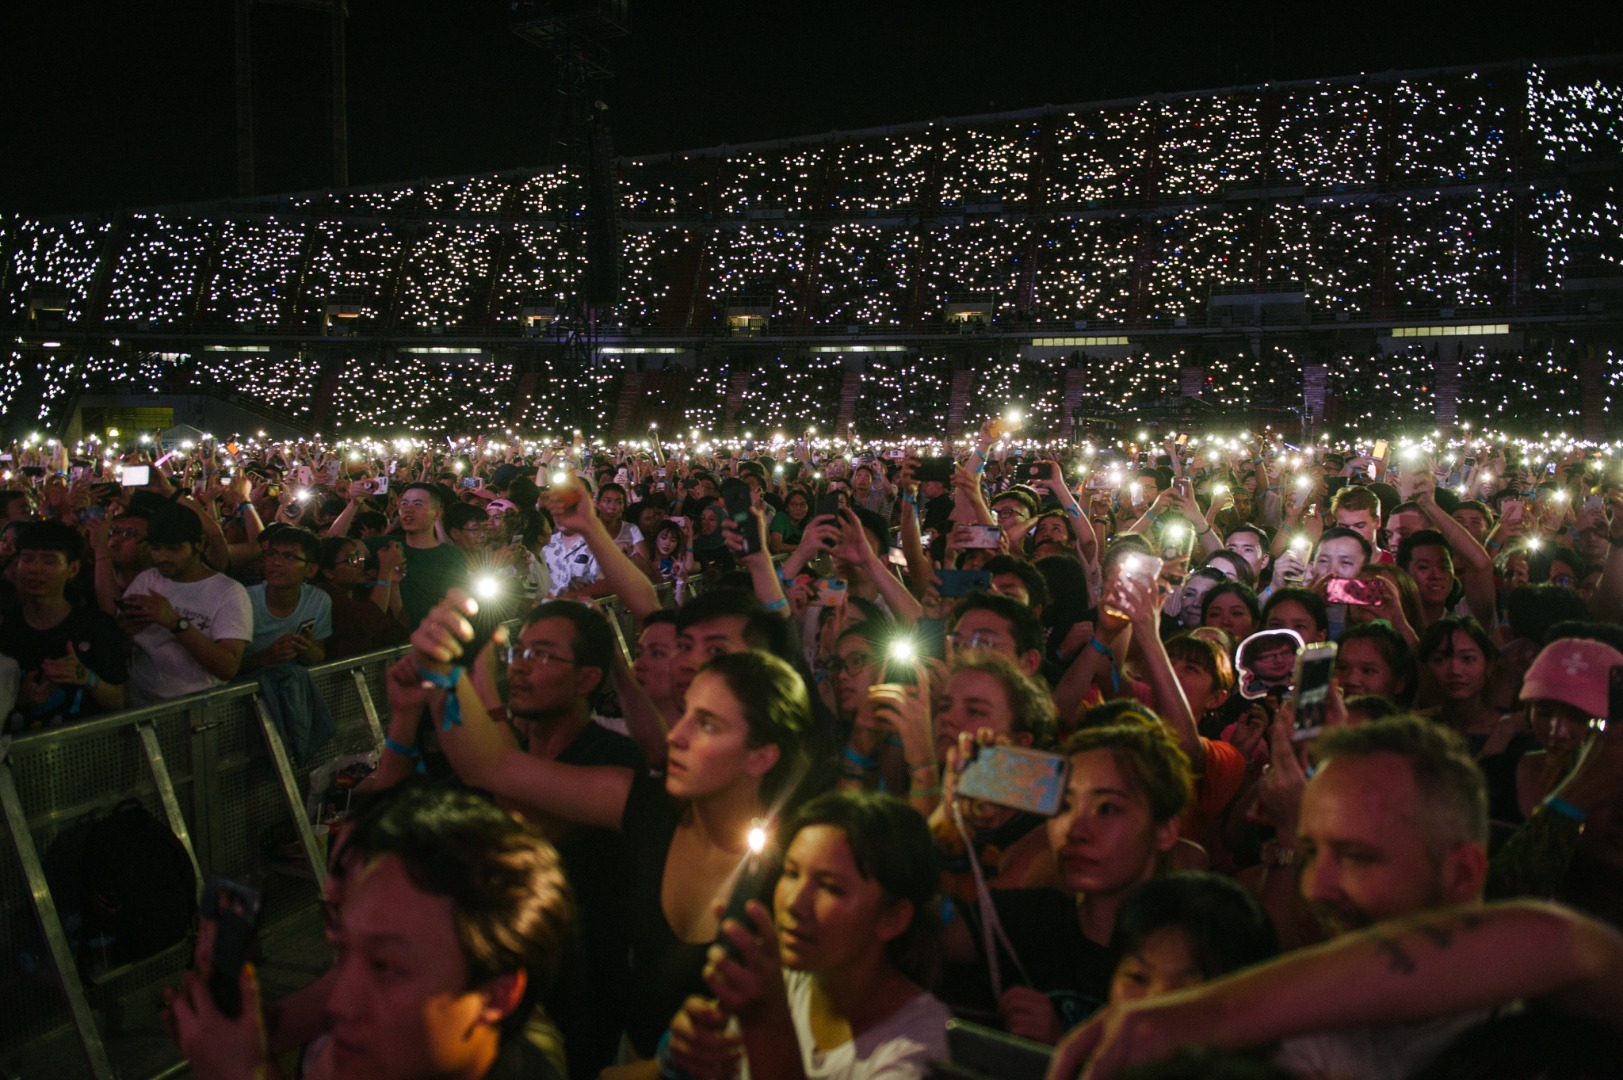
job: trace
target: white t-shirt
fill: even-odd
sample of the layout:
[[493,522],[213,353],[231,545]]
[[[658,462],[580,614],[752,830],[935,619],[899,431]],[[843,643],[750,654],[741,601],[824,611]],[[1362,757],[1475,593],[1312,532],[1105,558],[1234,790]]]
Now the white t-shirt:
[[[825,1052],[817,1051],[811,1029],[810,1010],[812,977],[804,972],[784,971],[784,977],[807,1080],[918,1080],[930,1071],[930,1062],[947,1060],[949,1056],[945,1027],[952,1014],[948,1007],[928,993],[921,993],[891,1016],[853,1040]],[[747,1059],[740,1070],[740,1080],[750,1080]]]
[[596,582],[601,576],[600,566],[590,551],[584,536],[567,536],[559,529],[542,549],[542,557],[550,578],[549,595],[556,596],[569,589],[582,587]]
[[[182,583],[167,579],[154,567],[138,574],[126,591],[126,597],[154,594],[166,597],[177,612],[213,641],[250,641],[253,636],[253,618],[251,604],[245,587],[218,572],[198,582]],[[128,685],[129,702],[135,706],[158,703],[221,685],[223,681],[207,673],[169,629],[153,624],[136,635]]]
[[622,521],[614,541],[616,545],[629,556],[635,545],[643,542],[644,537],[638,528],[627,521]]
[[245,651],[245,655],[252,655],[265,650],[279,638],[294,633],[306,622],[314,622],[313,638],[318,641],[324,641],[332,635],[331,609],[331,596],[323,590],[309,584],[303,584],[300,599],[292,613],[286,616],[277,616],[270,612],[266,602],[267,584],[259,583],[248,589],[252,612],[253,636]]

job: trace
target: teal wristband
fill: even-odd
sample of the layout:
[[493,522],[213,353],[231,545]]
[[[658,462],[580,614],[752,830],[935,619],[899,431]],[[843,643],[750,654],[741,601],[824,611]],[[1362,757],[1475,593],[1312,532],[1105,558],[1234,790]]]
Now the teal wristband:
[[878,771],[879,765],[876,759],[862,755],[847,745],[842,748],[842,758],[847,762],[866,772]]
[[384,744],[386,748],[414,762],[416,771],[420,774],[426,772],[426,766],[423,760],[422,751],[416,746],[403,744],[385,735]]
[[1554,794],[1544,798],[1542,805],[1551,811],[1580,825],[1584,824],[1587,820],[1587,812]]
[[781,598],[773,602],[764,605],[764,610],[771,612],[783,610],[788,607],[788,600],[785,598]]
[[1079,519],[1084,515],[1080,505],[1074,503],[1065,507],[1065,511],[1068,516]]
[[449,731],[454,727],[460,727],[462,723],[460,704],[456,691],[456,685],[464,670],[461,666],[453,666],[444,676],[429,671],[418,665],[417,673],[424,683],[448,691],[441,727],[441,731]]
[[660,1037],[656,1045],[655,1059],[662,1077],[666,1080],[690,1080],[687,1074],[676,1067],[671,1059],[669,1046],[672,1034],[668,1028]]

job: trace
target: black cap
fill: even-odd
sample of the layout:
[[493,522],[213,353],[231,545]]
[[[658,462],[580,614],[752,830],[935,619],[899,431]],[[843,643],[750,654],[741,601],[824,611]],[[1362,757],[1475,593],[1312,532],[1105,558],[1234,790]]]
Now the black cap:
[[150,546],[174,545],[184,543],[201,544],[203,537],[202,523],[196,514],[186,508],[171,504],[155,509],[150,515],[147,539]]

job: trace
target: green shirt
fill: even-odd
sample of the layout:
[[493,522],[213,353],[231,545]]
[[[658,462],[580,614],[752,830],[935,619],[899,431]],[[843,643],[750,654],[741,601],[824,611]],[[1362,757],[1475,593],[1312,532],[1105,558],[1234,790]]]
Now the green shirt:
[[[403,544],[405,572],[400,584],[406,627],[414,630],[426,615],[453,587],[466,588],[468,575],[467,560],[463,553],[453,545],[442,543],[430,548],[418,548]],[[404,541],[398,533],[366,538],[364,542],[373,553],[391,543]]]

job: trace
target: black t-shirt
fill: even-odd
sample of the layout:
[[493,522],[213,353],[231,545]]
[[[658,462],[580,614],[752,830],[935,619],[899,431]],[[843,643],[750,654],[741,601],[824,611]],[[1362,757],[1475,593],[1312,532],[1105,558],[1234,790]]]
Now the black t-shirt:
[[465,587],[468,575],[467,560],[461,550],[450,544],[441,544],[428,548],[415,548],[406,543],[399,533],[366,538],[364,542],[373,553],[394,542],[403,545],[405,573],[400,583],[402,604],[407,628],[414,630],[428,612],[454,587]]
[[680,940],[667,922],[661,900],[666,859],[686,805],[668,794],[662,778],[639,776],[632,785],[623,815],[622,832],[628,847],[624,886],[629,904],[628,925],[631,948],[631,977],[625,1002],[624,1025],[633,1047],[643,1056],[652,1057],[658,1040],[687,996],[708,993],[701,978],[709,942],[694,944]]
[[[68,642],[72,642],[76,655],[99,680],[119,685],[128,681],[128,652],[130,643],[115,621],[96,608],[77,603],[58,625],[42,630],[29,626],[19,606],[8,608],[0,618],[0,652],[17,660],[23,678],[39,670],[44,660],[65,658],[68,653]],[[101,712],[90,690],[77,686],[65,686],[55,690],[45,702],[31,708],[23,705],[20,700],[6,727],[15,732],[40,730]]]
[[[1004,988],[1023,984],[1022,966],[1031,986],[1049,996],[1064,1031],[1075,1027],[1108,1001],[1110,980],[1118,958],[1110,950],[1091,941],[1083,935],[1075,896],[1055,889],[1037,888],[990,891],[1004,932],[1019,959],[1019,967],[1000,942],[998,946],[1000,972]],[[978,919],[971,919],[971,930],[981,967],[980,978],[989,1002],[990,984]],[[988,1002],[971,1003],[983,1009]]]
[[[561,957],[558,980],[543,1000],[548,1013],[564,1036],[570,1077],[590,1080],[614,1060],[620,1039],[621,1017],[607,1004],[625,1000],[628,974],[629,896],[624,886],[629,855],[625,836],[612,830],[574,825],[553,839],[576,900],[578,938]],[[586,766],[622,766],[642,774],[644,764],[632,740],[593,721],[555,758],[561,763]]]

